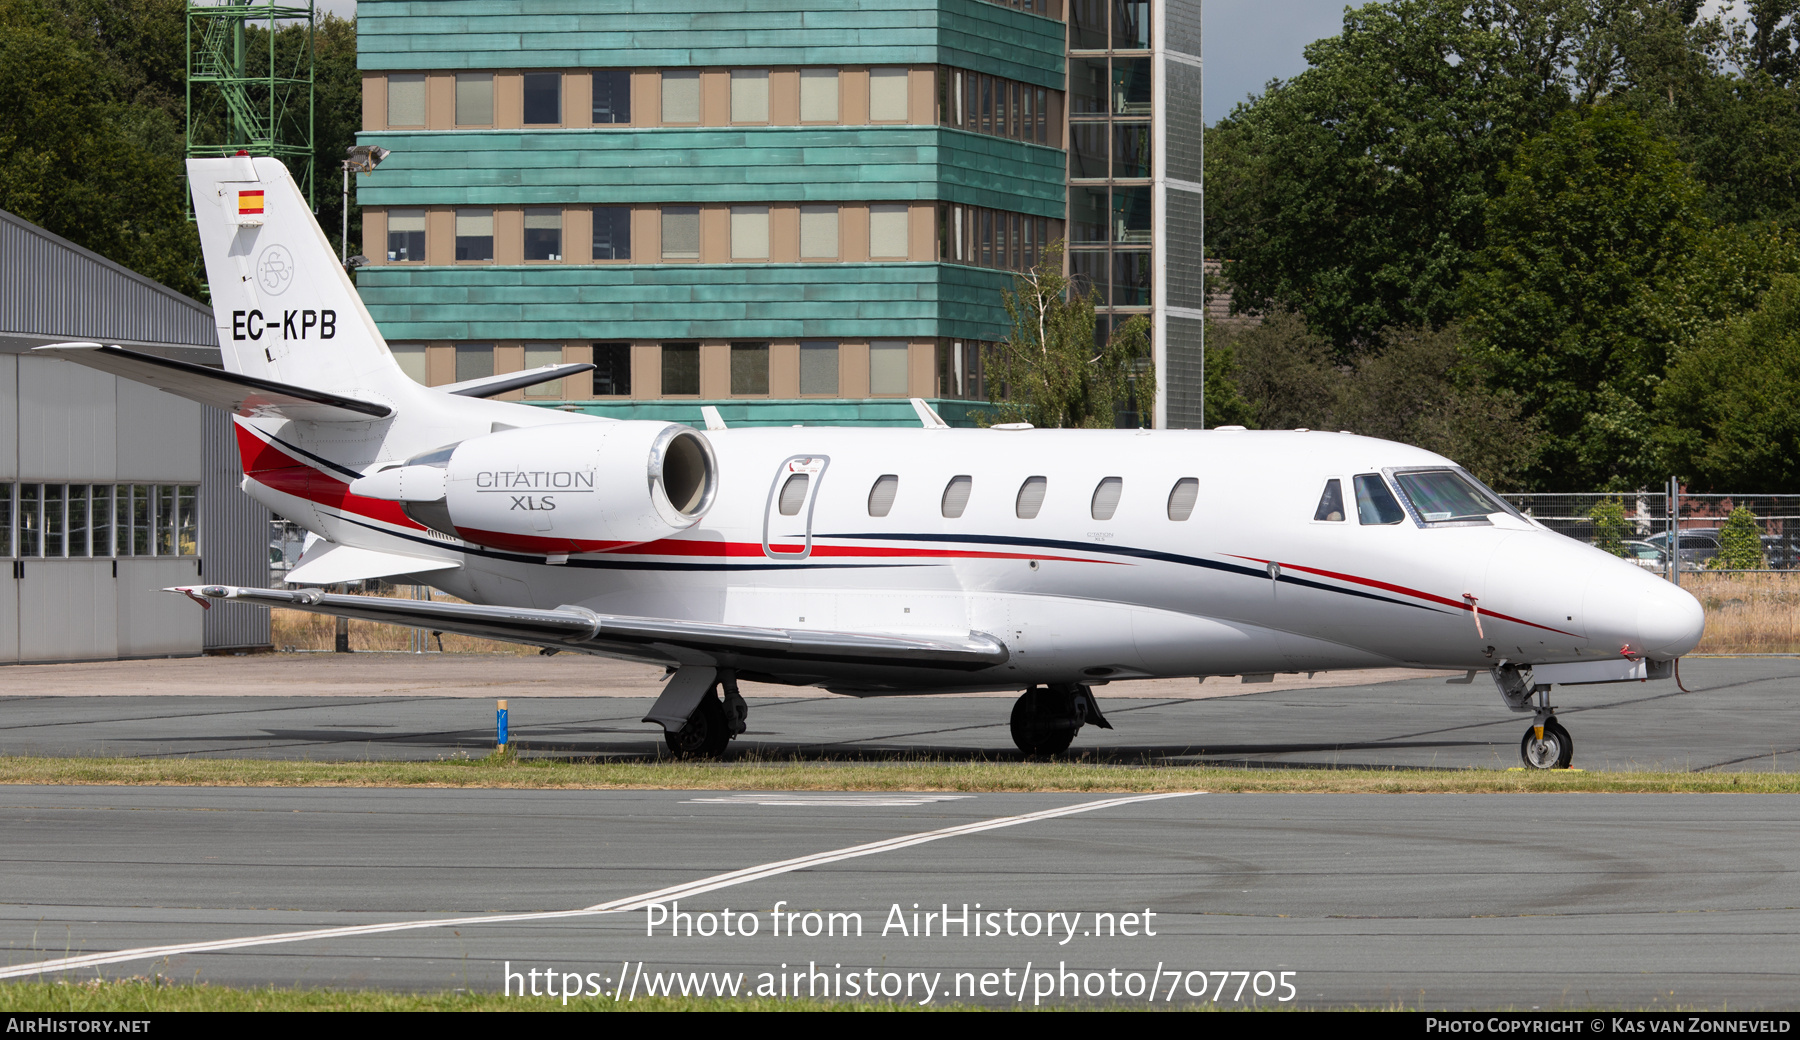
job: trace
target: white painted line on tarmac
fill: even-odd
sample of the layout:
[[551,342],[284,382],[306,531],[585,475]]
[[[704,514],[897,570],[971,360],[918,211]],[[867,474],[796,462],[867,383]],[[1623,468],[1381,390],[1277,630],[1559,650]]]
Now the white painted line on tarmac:
[[39,975],[133,961],[314,940],[355,937],[434,928],[561,919],[636,910],[655,903],[691,897],[772,876],[901,849],[940,840],[1142,802],[1185,797],[1205,792],[1162,793],[1105,799],[1041,811],[974,822],[751,867],[576,910],[474,916],[317,929],[218,940],[147,947],[67,957],[0,968],[0,979]]

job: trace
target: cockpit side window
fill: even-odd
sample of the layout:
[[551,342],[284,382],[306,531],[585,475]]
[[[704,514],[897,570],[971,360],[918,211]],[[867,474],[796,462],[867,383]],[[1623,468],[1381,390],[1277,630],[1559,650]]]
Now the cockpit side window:
[[1359,522],[1363,525],[1389,525],[1401,523],[1405,516],[1404,511],[1379,474],[1371,473],[1358,475],[1354,479],[1354,483],[1358,508]]
[[1324,489],[1313,517],[1314,521],[1329,521],[1340,522],[1344,520],[1344,506],[1340,480],[1334,478],[1326,481]]

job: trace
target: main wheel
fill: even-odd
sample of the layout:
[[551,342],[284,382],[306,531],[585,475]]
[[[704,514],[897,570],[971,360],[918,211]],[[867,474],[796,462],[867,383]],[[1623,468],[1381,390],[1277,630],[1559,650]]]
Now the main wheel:
[[1533,769],[1567,769],[1572,761],[1573,749],[1572,736],[1552,717],[1543,725],[1543,738],[1538,738],[1535,725],[1527,729],[1521,741],[1521,757],[1525,767]]
[[710,690],[703,698],[684,726],[678,731],[665,731],[665,740],[671,751],[678,757],[720,757],[724,752],[731,736],[724,706]]
[[1010,719],[1010,731],[1016,745],[1024,755],[1050,756],[1067,751],[1081,723],[1076,717],[1072,697],[1034,688],[1025,692],[1014,704]]

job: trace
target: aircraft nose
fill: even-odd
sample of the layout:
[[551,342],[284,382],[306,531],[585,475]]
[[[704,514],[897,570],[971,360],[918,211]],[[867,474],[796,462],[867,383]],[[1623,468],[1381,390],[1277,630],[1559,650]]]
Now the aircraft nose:
[[1600,567],[1590,578],[1585,599],[1591,638],[1617,642],[1637,653],[1661,658],[1676,657],[1690,652],[1698,645],[1704,630],[1704,611],[1695,597],[1662,578],[1622,561],[1617,565]]

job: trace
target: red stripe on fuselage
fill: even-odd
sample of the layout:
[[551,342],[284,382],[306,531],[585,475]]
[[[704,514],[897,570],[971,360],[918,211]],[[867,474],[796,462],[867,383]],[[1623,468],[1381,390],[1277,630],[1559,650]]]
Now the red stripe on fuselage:
[[234,423],[243,471],[250,478],[275,490],[337,510],[413,530],[424,530],[423,526],[405,515],[398,503],[350,494],[347,481],[329,475],[262,439],[241,423]]
[[[1476,608],[1467,601],[1455,600],[1383,581],[1300,565],[1246,556],[1234,556],[1238,558],[1267,564],[1272,562],[1284,569],[1290,569],[1405,595],[1456,608],[1471,611]],[[1576,638],[1582,638],[1572,633],[1484,609],[1480,612],[1485,616],[1508,621]]]

